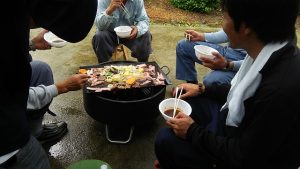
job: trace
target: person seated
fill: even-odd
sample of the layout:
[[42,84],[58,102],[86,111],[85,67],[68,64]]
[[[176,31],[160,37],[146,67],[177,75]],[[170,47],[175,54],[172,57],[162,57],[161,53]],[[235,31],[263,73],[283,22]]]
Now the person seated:
[[[210,169],[214,168],[223,169],[227,168],[236,169],[298,169],[300,162],[299,154],[300,150],[300,110],[298,98],[300,93],[300,77],[298,70],[300,63],[300,50],[295,44],[295,25],[298,13],[299,0],[279,0],[275,1],[267,0],[221,0],[224,17],[223,29],[227,34],[232,47],[245,49],[248,53],[239,70],[229,85],[217,85],[205,86],[188,83],[180,84],[179,87],[183,87],[185,92],[181,98],[187,100],[192,107],[192,115],[188,116],[181,112],[174,118],[166,122],[169,127],[161,129],[155,138],[155,153],[161,167],[165,169]],[[272,11],[282,11],[276,13]]]
[[32,70],[32,74],[27,105],[27,116],[32,135],[36,137],[42,144],[46,144],[55,142],[62,138],[68,131],[67,127],[67,123],[63,122],[55,122],[46,124],[42,124],[43,119],[44,115],[47,111],[53,114],[49,109],[50,104],[53,98],[58,95],[72,91],[79,90],[85,83],[90,76],[83,74],[77,74],[69,77],[63,81],[54,84],[53,75],[52,71],[50,67],[47,63],[40,61],[33,60],[35,61],[30,62]]
[[[114,51],[118,44],[122,44],[129,48],[131,52],[132,57],[136,58],[140,62],[147,62],[152,50],[151,46],[152,36],[149,30],[149,19],[145,9],[143,0],[102,0],[98,2],[98,9],[95,21],[95,24],[97,29],[96,33],[93,37],[92,42],[93,48],[96,55],[99,63],[109,61]],[[114,31],[114,28],[119,26],[130,26],[132,29],[130,36],[127,38],[119,38]]]
[[[29,93],[27,105],[27,118],[32,135],[36,137],[42,144],[46,145],[49,143],[53,143],[61,139],[68,131],[66,122],[54,122],[46,124],[42,124],[45,112],[47,112],[55,117],[56,114],[49,110],[50,103],[51,103],[53,98],[60,94],[65,93],[69,91],[79,90],[88,79],[88,75],[75,75],[71,76],[63,81],[54,84],[53,74],[50,66],[46,63],[41,61],[33,60],[29,53],[29,59],[32,71],[32,76],[31,76]],[[46,50],[51,49],[51,45],[49,45],[43,38],[44,34],[48,32],[48,30],[42,29],[38,34],[29,41],[29,51],[42,50]]]
[[216,32],[208,33],[197,32],[193,30],[186,30],[185,33],[188,38],[179,41],[176,47],[176,79],[180,80],[184,80],[190,83],[198,83],[197,72],[195,68],[195,63],[204,64],[202,65],[207,66],[204,62],[209,62],[214,60],[205,59],[205,57],[202,62],[196,57],[195,53],[194,46],[199,45],[203,45],[211,47],[217,50],[220,53],[212,53],[216,57],[224,57],[226,60],[225,64],[223,64],[217,67],[208,67],[214,69],[204,77],[203,80],[204,85],[208,86],[214,84],[222,85],[225,84],[230,84],[230,82],[238,70],[242,62],[239,62],[245,58],[246,54],[245,50],[241,49],[233,48],[231,46],[228,42],[228,38],[226,34],[222,28],[221,30]]

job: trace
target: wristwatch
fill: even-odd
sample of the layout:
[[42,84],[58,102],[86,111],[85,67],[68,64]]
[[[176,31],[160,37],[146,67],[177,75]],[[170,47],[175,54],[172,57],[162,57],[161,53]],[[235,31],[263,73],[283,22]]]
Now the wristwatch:
[[29,40],[29,51],[35,51],[36,49],[33,41],[31,40]]
[[199,95],[205,92],[205,88],[204,84],[199,83],[198,86],[199,91]]
[[228,60],[226,60],[226,67],[223,69],[227,70],[232,71],[234,66],[233,64],[234,63]]

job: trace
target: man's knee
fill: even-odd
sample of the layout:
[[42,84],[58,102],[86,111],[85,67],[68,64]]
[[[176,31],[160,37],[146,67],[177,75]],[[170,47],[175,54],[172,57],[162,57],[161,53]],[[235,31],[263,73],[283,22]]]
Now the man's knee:
[[34,75],[36,73],[45,75],[49,75],[48,74],[52,75],[52,70],[50,66],[45,62],[36,60],[32,60],[34,61],[30,62],[32,70],[32,74]]
[[191,56],[194,52],[194,48],[195,44],[190,42],[191,41],[188,41],[184,39],[183,39],[179,41],[176,46],[176,53],[177,57],[181,57],[186,56],[184,57]]
[[168,146],[171,145],[172,140],[174,140],[171,138],[175,137],[170,128],[164,128],[160,130],[156,137],[155,142],[155,147],[157,150],[164,149],[168,149]]
[[176,46],[176,51],[179,50],[185,49],[187,45],[187,41],[184,39],[183,39],[179,41],[178,42]]
[[131,52],[132,57],[138,58],[138,61],[148,61],[149,56],[152,52],[152,35],[149,30],[147,32],[137,39],[136,40],[131,48],[132,54]]
[[203,78],[203,83],[205,86],[220,85],[230,85],[231,81],[235,74],[235,72],[221,71],[212,71]]
[[98,47],[98,44],[99,46],[101,42],[103,42],[106,36],[104,32],[103,34],[103,31],[97,31],[95,35],[94,35],[92,39],[92,44],[95,51]]

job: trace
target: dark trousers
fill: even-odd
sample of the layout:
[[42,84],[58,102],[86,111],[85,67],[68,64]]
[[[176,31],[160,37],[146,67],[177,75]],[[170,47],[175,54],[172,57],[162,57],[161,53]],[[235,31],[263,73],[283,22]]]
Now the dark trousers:
[[[171,128],[165,128],[160,130],[156,138],[155,143],[155,153],[160,163],[164,169],[209,169],[214,167],[214,161],[209,155],[193,146],[190,142],[177,137]],[[222,104],[206,98],[197,97],[189,100],[186,100],[191,104],[192,110],[191,118],[192,117],[196,123],[200,124],[206,128],[206,129],[219,135],[223,135],[223,129],[225,121],[226,115],[219,111],[222,105]]]
[[[50,67],[47,63],[40,61],[35,60],[31,62],[30,62],[32,70],[32,75],[31,79],[30,84],[31,87],[35,87],[39,85],[44,85],[46,86],[54,84],[53,75],[52,71]],[[41,109],[37,110],[27,110],[27,116],[29,124],[30,129],[33,136],[37,137],[38,136],[42,133],[42,123],[44,115],[48,109],[50,102],[48,105]]]
[[31,62],[30,62],[32,70],[32,74],[30,84],[31,87],[34,87],[42,84],[46,86],[54,84],[53,75],[52,71],[50,67],[47,63],[41,61],[35,60]]
[[130,49],[131,51],[131,56],[138,59],[138,61],[147,61],[149,56],[152,52],[151,41],[152,43],[152,36],[150,32],[148,30],[146,33],[139,37],[135,39],[131,40],[129,40],[125,38],[118,38],[115,32],[108,31],[104,30],[105,31],[97,31],[92,40],[92,43],[94,51],[98,59],[98,63],[109,61],[109,60],[112,56],[112,54],[119,43],[124,45]]
[[22,147],[17,154],[16,154],[8,160],[0,165],[0,169],[46,169],[50,169],[50,166],[48,158],[46,153],[43,148],[40,144],[35,138],[31,136],[27,144]]

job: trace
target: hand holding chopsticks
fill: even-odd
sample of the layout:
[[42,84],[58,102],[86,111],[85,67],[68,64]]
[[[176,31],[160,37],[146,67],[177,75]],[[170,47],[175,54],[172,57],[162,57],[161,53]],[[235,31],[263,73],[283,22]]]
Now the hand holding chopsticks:
[[192,35],[188,33],[185,33],[185,36],[186,40],[191,41],[191,37]]
[[181,87],[179,94],[178,96],[178,87],[176,87],[176,92],[174,102],[173,119],[175,117],[177,108],[178,107],[178,103],[180,99],[181,93],[182,95],[183,87]]
[[130,16],[130,14],[128,10],[125,5],[124,6],[123,0],[111,0],[110,4],[107,9],[106,12],[107,15],[112,15],[113,11],[114,11],[120,7],[121,7],[123,11],[124,11],[126,15],[128,15],[129,18]]

